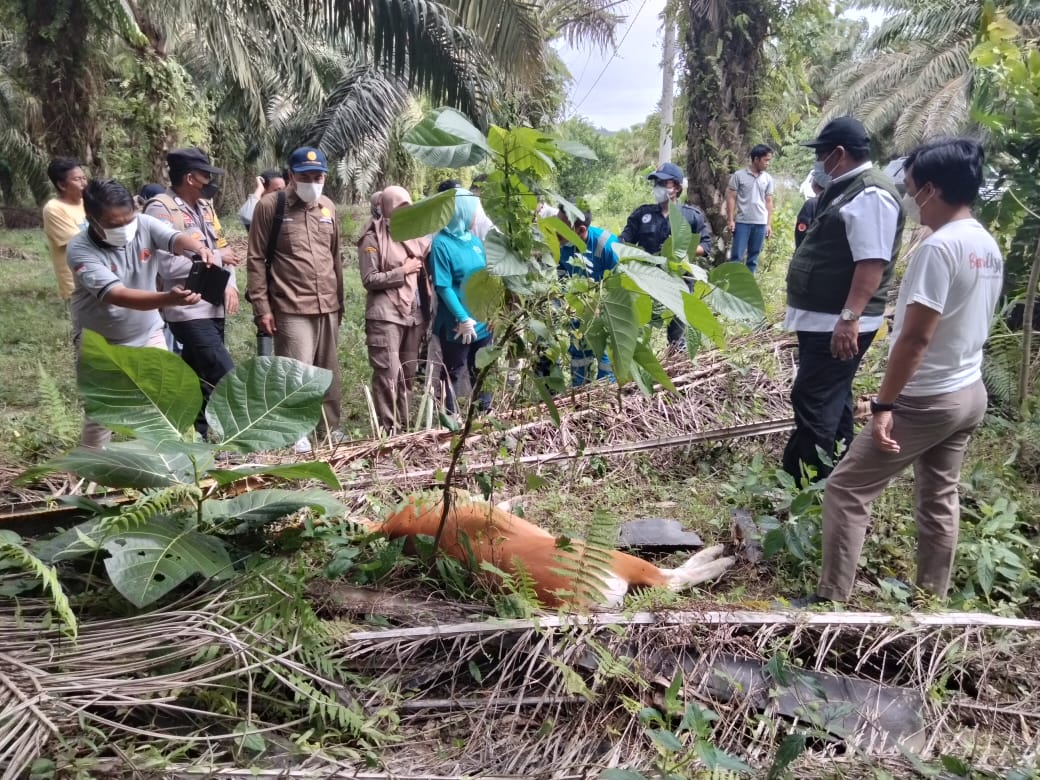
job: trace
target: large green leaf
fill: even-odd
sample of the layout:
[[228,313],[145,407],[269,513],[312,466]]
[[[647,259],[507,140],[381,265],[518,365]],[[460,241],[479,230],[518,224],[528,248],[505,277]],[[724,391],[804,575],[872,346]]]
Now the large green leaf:
[[212,449],[206,445],[192,444],[176,441],[153,442],[138,441],[112,443],[102,450],[78,448],[50,462],[48,466],[51,471],[68,471],[80,477],[108,487],[142,489],[163,487],[175,484],[191,484],[213,464],[214,456]]
[[259,475],[288,480],[313,480],[320,481],[331,489],[340,489],[341,485],[330,465],[323,461],[302,461],[302,462],[273,465],[249,466],[226,469],[212,469],[207,472],[207,476],[213,479],[220,486],[228,485],[250,476]]
[[611,277],[606,285],[607,289],[601,300],[600,314],[597,321],[601,322],[606,332],[609,355],[619,384],[624,384],[631,376],[630,366],[637,346],[639,327],[633,307],[633,293],[620,285],[620,277]]
[[486,323],[492,320],[503,310],[505,303],[505,288],[501,278],[490,274],[486,269],[482,269],[471,276],[465,287],[465,293],[466,305],[471,314],[479,321]]
[[464,115],[451,108],[442,108],[429,114],[405,135],[402,144],[405,150],[421,162],[433,168],[457,168],[475,165],[480,162],[489,151],[487,142],[483,135]]
[[693,232],[682,211],[678,204],[671,204],[669,210],[668,217],[673,243],[673,253],[676,260],[683,261],[691,258],[688,251],[693,237]]
[[109,556],[104,563],[113,586],[136,607],[143,607],[154,602],[196,573],[208,578],[226,577],[232,574],[232,564],[227,551],[220,539],[197,532],[184,519],[156,517],[131,532],[110,537],[102,543]]
[[257,357],[240,364],[217,385],[207,406],[206,417],[213,434],[220,438],[222,447],[247,452],[284,447],[298,440],[300,436],[312,430],[320,419],[324,395],[332,381],[332,373],[325,369],[308,365],[294,359],[281,357]]
[[674,314],[685,321],[685,309],[682,295],[688,291],[683,280],[658,267],[637,262],[624,262],[619,265],[619,269],[623,274],[634,282],[639,289],[663,305]]
[[732,319],[753,322],[760,321],[764,315],[764,301],[754,276],[743,262],[726,262],[713,269],[707,277],[714,288],[706,299],[712,308],[722,316]]
[[[712,311],[698,295],[684,292],[683,301],[686,321],[688,325],[711,339],[714,344],[720,347],[724,345],[724,329]],[[695,290],[700,291],[707,287],[706,283],[697,281]]]
[[165,350],[155,348],[115,346],[93,331],[85,330],[82,335],[79,371],[79,387],[83,395],[87,417],[116,431],[155,441],[181,438],[183,432],[191,428],[202,404],[198,377],[181,358]]
[[670,391],[675,392],[676,389],[670,377],[662,366],[655,353],[645,343],[638,343],[633,356],[634,362],[638,365],[655,381]]
[[594,161],[599,159],[595,152],[586,145],[578,141],[563,139],[556,141],[556,145],[559,150],[571,156]]
[[450,222],[455,210],[456,189],[450,189],[410,205],[401,207],[395,210],[392,217],[390,231],[393,238],[398,241],[404,241],[438,232]]
[[485,242],[486,263],[488,272],[495,276],[505,277],[526,275],[529,269],[528,263],[507,245],[505,237],[497,231],[489,233]]
[[[579,253],[584,253],[587,249],[586,244],[574,231],[569,225],[557,217],[538,218],[537,223],[542,233],[547,236],[553,234],[561,236],[574,245]],[[558,252],[555,254],[558,259],[559,254]]]
[[[49,539],[36,543],[33,548],[33,552],[42,560],[50,564],[66,560],[70,560],[93,553],[101,549],[101,543],[105,534],[98,527],[103,518],[95,518],[84,522],[70,528]],[[117,512],[118,508],[112,508],[112,514]]]
[[208,500],[203,506],[203,520],[223,533],[241,533],[285,517],[305,507],[309,507],[320,514],[341,515],[347,508],[328,493],[320,490],[300,490],[266,489],[248,492],[228,500]]

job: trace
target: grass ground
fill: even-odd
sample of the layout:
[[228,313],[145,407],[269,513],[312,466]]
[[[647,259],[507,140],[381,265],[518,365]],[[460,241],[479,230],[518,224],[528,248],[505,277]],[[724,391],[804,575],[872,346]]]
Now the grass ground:
[[[529,495],[523,508],[529,518],[564,532],[581,532],[599,510],[622,520],[648,516],[676,517],[710,540],[729,537],[729,514],[734,505],[747,505],[761,515],[779,517],[789,536],[817,529],[818,496],[799,526],[784,515],[784,491],[777,487],[772,470],[778,460],[780,441],[765,439],[723,447],[702,447],[660,456],[637,456],[623,461],[583,462],[551,475],[547,483]],[[66,308],[58,298],[42,235],[37,231],[0,231],[0,437],[7,445],[0,453],[0,466],[21,467],[75,445],[81,417],[75,391]],[[968,513],[965,525],[971,555],[958,563],[959,587],[968,586],[977,598],[979,555],[999,556],[1010,549],[1024,559],[1021,571],[1013,572],[999,560],[993,564],[998,580],[1016,593],[1008,599],[1020,604],[1035,588],[1035,547],[1031,547],[1039,532],[1034,523],[1012,523],[1029,544],[1012,544],[1004,537],[977,531],[973,515],[992,507],[1002,494],[1018,503],[1014,515],[1031,521],[1039,504],[1034,483],[1002,464],[1008,458],[1009,428],[995,424],[984,427],[971,444],[964,474],[973,476],[966,490]],[[876,580],[913,576],[912,487],[906,476],[885,493],[875,507],[876,523],[863,556],[863,570]],[[368,413],[361,388],[370,378],[364,339],[364,293],[351,252],[345,270],[346,310],[341,333],[341,359],[344,381],[344,429],[357,437],[369,435]],[[765,598],[777,594],[796,595],[813,584],[815,558],[811,551],[801,558],[789,554],[760,569],[749,569],[721,586],[718,595],[730,598]],[[799,203],[790,197],[781,200],[776,220],[776,235],[766,243],[759,276],[771,322],[782,317],[785,270],[793,247],[792,225]],[[254,353],[254,332],[247,307],[229,321],[228,344],[234,358],[241,361]],[[863,392],[876,387],[887,348],[879,343],[869,353],[857,384]],[[884,588],[863,592],[866,605],[885,595]],[[232,227],[230,239],[239,246],[244,238],[240,228]]]

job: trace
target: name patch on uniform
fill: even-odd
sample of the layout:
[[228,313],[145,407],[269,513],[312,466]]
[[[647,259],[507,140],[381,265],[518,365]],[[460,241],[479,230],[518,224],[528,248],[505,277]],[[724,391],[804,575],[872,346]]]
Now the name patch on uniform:
[[332,224],[334,221],[330,218],[321,217],[320,219],[319,217],[319,223],[328,224]]
[[376,253],[377,249],[373,247],[366,247],[365,250],[368,253]]
[[653,216],[649,213],[647,213],[642,216],[641,220],[643,224],[647,224],[651,222]]

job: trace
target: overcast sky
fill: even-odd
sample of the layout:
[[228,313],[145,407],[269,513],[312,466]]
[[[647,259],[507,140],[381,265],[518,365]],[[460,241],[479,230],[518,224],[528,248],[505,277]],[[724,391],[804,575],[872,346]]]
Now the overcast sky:
[[[643,121],[658,105],[662,89],[661,70],[662,40],[659,17],[667,0],[629,0],[618,9],[629,16],[619,29],[617,40],[621,42],[612,60],[613,49],[605,51],[571,48],[561,44],[559,51],[574,80],[570,86],[566,116],[583,115],[598,127],[614,131],[626,128]],[[878,25],[881,16],[876,12],[854,12]]]

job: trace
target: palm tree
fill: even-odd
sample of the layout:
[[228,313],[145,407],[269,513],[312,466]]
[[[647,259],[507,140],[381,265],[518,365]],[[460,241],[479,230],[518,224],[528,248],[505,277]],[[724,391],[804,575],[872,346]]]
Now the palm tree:
[[705,210],[715,235],[720,236],[725,226],[722,208],[726,179],[746,153],[746,139],[758,101],[757,93],[763,83],[764,45],[778,11],[774,0],[684,0],[679,17],[683,34],[683,50],[686,67],[685,90],[687,105],[687,172],[691,199]]
[[[305,142],[320,144],[332,157],[352,157],[347,168],[378,157],[386,146],[393,120],[409,97],[421,92],[435,102],[457,106],[480,124],[487,124],[495,109],[495,95],[540,89],[552,52],[546,44],[547,20],[559,17],[550,34],[610,36],[608,8],[615,0],[233,0],[15,0],[16,14],[25,54],[24,93],[39,96],[43,113],[40,149],[80,156],[100,170],[105,168],[104,143],[98,119],[99,102],[109,88],[104,80],[126,81],[127,59],[134,88],[143,94],[146,139],[133,139],[140,155],[153,162],[152,176],[160,172],[161,151],[182,139],[167,103],[195,98],[204,111],[211,103],[226,127],[236,126],[248,141],[247,158],[272,157],[288,145]],[[191,77],[180,96],[169,92],[185,81],[184,71]],[[504,90],[502,74],[508,74],[511,90]]]
[[[874,136],[891,139],[894,152],[906,150],[927,137],[961,132],[970,124],[969,109],[973,85],[973,70],[969,57],[982,22],[985,0],[965,0],[959,3],[937,2],[933,0],[856,0],[856,7],[881,10],[887,18],[865,43],[863,52],[836,73],[830,85],[832,96],[825,106],[823,120],[845,114],[856,115]],[[1022,27],[1027,36],[1040,35],[1040,4],[1029,0],[993,0],[993,5]]]

